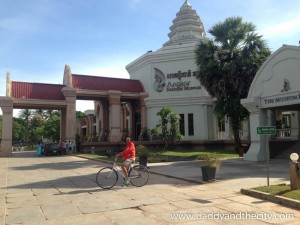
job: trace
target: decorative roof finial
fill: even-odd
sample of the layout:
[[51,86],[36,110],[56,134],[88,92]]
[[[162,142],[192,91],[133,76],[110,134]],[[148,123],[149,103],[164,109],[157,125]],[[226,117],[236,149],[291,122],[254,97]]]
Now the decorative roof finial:
[[6,76],[6,97],[11,97],[11,86],[10,73],[11,72],[7,71]]
[[72,87],[72,75],[71,71],[70,66],[66,64],[65,66],[64,75],[63,84],[67,87]]
[[188,6],[192,5],[187,1],[189,0],[185,0],[184,5],[190,5]]
[[186,8],[190,8],[191,6],[191,4],[187,1],[189,0],[185,0],[184,4],[181,6],[181,10],[185,9]]

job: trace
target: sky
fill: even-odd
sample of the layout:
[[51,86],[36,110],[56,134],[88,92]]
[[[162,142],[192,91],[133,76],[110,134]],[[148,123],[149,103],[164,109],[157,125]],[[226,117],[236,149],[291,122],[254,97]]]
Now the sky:
[[[157,51],[168,39],[169,28],[185,0],[50,0],[0,0],[0,96],[5,96],[6,82],[6,72],[10,72],[11,80],[16,81],[62,84],[64,68],[67,63],[71,68],[72,73],[76,74],[130,78],[125,68],[131,62],[150,50]],[[199,15],[207,32],[215,24],[233,16],[241,16],[244,22],[251,22],[256,25],[257,33],[263,36],[272,52],[276,50],[284,44],[293,45],[299,45],[300,35],[300,0],[250,0],[246,1],[238,0],[189,0],[189,2]],[[82,111],[93,108],[92,103],[79,101],[76,109]]]

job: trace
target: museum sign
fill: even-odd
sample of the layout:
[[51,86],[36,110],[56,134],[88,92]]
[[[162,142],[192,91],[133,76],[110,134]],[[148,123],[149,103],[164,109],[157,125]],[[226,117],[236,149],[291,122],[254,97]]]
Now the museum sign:
[[[175,91],[185,91],[190,90],[201,89],[201,86],[192,86],[192,82],[190,79],[186,81],[182,81],[182,78],[188,78],[195,77],[197,73],[197,71],[193,71],[189,70],[187,72],[183,72],[179,71],[176,73],[167,74],[167,76],[165,76],[163,72],[157,68],[154,68],[154,75],[155,79],[153,85],[154,89],[158,92],[162,92],[166,86],[166,92]],[[173,80],[176,79],[176,81]]]
[[265,107],[269,107],[281,105],[287,105],[296,104],[300,104],[300,93],[295,93],[297,94],[293,94],[282,96],[278,96],[270,98],[263,98],[262,101],[262,106]]

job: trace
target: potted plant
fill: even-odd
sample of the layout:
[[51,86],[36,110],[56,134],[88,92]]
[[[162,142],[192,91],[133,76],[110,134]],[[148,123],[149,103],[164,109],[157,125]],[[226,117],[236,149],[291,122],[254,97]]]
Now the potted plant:
[[197,158],[199,161],[201,166],[203,181],[206,181],[215,180],[216,171],[219,169],[221,162],[220,155],[217,153],[211,153],[207,154],[203,154],[198,156]]
[[151,132],[150,130],[152,140],[157,140],[159,136],[159,132],[157,128],[153,128],[152,130],[151,128]]
[[144,166],[147,167],[147,162],[149,154],[149,150],[147,149],[146,148],[144,145],[138,145],[136,148],[136,152],[139,159],[139,164]]

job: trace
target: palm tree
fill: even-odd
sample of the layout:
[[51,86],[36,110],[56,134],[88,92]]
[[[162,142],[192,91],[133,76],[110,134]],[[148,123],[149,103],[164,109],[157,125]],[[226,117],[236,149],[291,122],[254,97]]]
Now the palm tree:
[[46,118],[45,113],[45,111],[41,109],[36,109],[38,110],[34,110],[33,114],[36,116],[40,117],[41,119],[45,119]]
[[48,120],[52,118],[54,116],[60,116],[60,115],[59,111],[55,110],[49,110],[51,109],[45,111],[45,118]]
[[236,151],[240,147],[241,143],[239,133],[239,129],[242,121],[249,117],[249,113],[240,103],[240,99],[245,98],[255,75],[259,68],[270,54],[270,51],[267,47],[265,42],[260,35],[255,32],[256,29],[254,24],[246,22],[244,23],[240,17],[231,17],[222,22],[218,23],[211,28],[208,32],[212,35],[212,39],[207,39],[199,43],[196,50],[196,63],[199,68],[199,73],[197,77],[212,97],[216,97],[216,101],[214,110],[217,116],[221,119],[228,118],[230,124],[233,132]]
[[29,125],[29,123],[33,115],[33,114],[32,110],[28,109],[24,109],[20,111],[19,114],[19,118],[23,119],[26,123],[28,127]]

